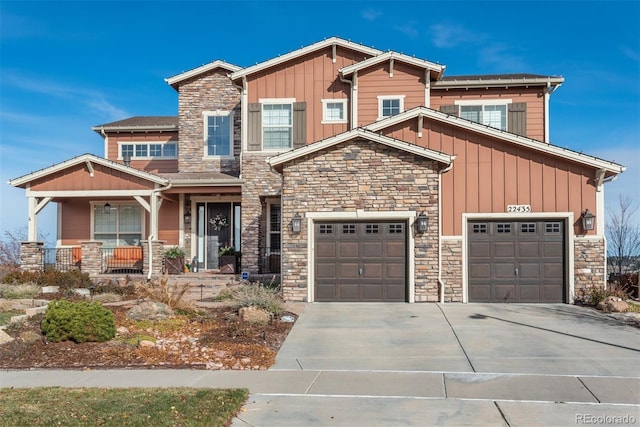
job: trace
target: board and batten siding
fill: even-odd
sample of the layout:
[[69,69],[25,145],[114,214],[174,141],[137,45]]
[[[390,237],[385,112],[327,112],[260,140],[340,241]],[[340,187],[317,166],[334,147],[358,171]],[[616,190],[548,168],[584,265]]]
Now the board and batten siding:
[[92,178],[85,164],[79,164],[36,181],[31,184],[31,191],[67,191],[106,190],[144,190],[153,188],[153,184],[141,178],[130,175],[99,164],[93,163],[94,175]]
[[[248,76],[248,100],[250,104],[258,103],[260,99],[294,98],[297,102],[306,102],[306,143],[327,138],[348,130],[348,123],[330,124],[322,124],[323,107],[321,99],[350,99],[350,85],[341,81],[338,76],[339,69],[365,59],[363,54],[338,46],[336,50],[336,63],[332,59],[332,48],[328,47],[294,59],[260,72]],[[348,104],[346,115],[350,120]]]
[[[431,109],[447,112],[441,108],[447,106],[454,105],[457,100],[471,101],[472,100],[481,102],[485,100],[509,99],[515,104],[526,104],[526,133],[524,136],[544,142],[544,96],[542,87],[535,88],[493,89],[445,90],[440,89],[431,91]],[[521,134],[520,132],[514,132],[511,128],[507,128],[509,132]]]
[[85,241],[91,239],[91,220],[92,214],[90,200],[83,198],[78,199],[69,199],[59,205],[61,210],[61,215],[60,228],[59,232],[62,245],[79,245],[81,241]]
[[[453,168],[442,175],[442,235],[462,236],[462,213],[505,213],[507,205],[531,205],[532,212],[573,212],[575,222],[572,226],[576,234],[583,234],[579,223],[581,213],[587,208],[597,216],[596,194],[594,183],[595,169],[572,162],[475,133],[425,119],[423,123],[422,139],[417,137],[417,118],[383,130],[385,135],[455,156]],[[601,233],[603,230],[593,230],[589,234]]]
[[[111,160],[115,162],[122,163],[122,159],[118,160],[120,144],[128,144],[156,142],[166,142],[171,141],[178,144],[178,136],[177,132],[165,133],[144,133],[140,132],[135,134],[109,134],[108,138],[107,159]],[[131,167],[153,173],[174,173],[178,172],[178,159],[154,159],[136,160],[134,157],[131,161]]]
[[425,105],[425,71],[396,61],[393,68],[393,75],[390,77],[390,62],[385,62],[358,72],[358,126],[364,126],[374,122],[378,119],[379,107],[378,96],[388,96],[397,95],[404,96],[404,110]]

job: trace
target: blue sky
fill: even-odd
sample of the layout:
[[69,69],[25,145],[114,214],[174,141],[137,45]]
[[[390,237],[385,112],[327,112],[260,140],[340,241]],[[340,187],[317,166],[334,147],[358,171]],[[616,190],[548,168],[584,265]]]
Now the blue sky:
[[[249,66],[334,35],[383,50],[394,50],[448,66],[445,75],[509,73],[517,72],[564,76],[565,82],[551,97],[551,143],[627,165],[628,169],[617,181],[606,185],[606,204],[614,204],[621,192],[640,203],[640,1],[537,1],[465,2],[459,1],[383,2],[369,1],[223,2],[85,1],[67,2],[0,1],[0,234],[26,226],[27,206],[24,191],[9,186],[6,181],[84,153],[104,155],[102,139],[90,127],[136,115],[177,115],[177,94],[163,79],[219,59],[241,66]],[[39,219],[40,230],[55,240],[55,209],[49,205]]]

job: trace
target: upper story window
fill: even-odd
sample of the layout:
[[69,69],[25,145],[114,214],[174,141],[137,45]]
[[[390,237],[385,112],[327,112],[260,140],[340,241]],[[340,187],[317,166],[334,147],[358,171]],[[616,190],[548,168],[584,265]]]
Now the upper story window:
[[218,112],[206,111],[203,112],[205,127],[204,137],[205,141],[205,156],[231,156],[233,153],[233,113],[229,112]]
[[511,103],[511,100],[504,100],[479,101],[456,101],[455,104],[459,109],[459,116],[465,119],[503,130],[507,130],[507,105]]
[[262,141],[264,150],[279,150],[292,148],[293,101],[291,100],[281,99],[283,100],[261,100],[262,104],[262,128],[263,136]]
[[380,119],[398,114],[404,111],[404,95],[389,95],[387,96],[378,96],[378,119]]
[[122,159],[127,156],[132,159],[175,158],[177,157],[177,143],[172,141],[167,142],[135,142],[123,144],[120,144],[120,149],[119,158]]
[[346,112],[347,99],[322,99],[323,111],[322,124],[337,123],[347,123]]

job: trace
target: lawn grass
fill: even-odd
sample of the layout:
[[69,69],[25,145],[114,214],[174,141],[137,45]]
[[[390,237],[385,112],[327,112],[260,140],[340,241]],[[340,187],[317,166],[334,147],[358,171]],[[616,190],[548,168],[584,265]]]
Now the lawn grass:
[[18,389],[0,388],[1,403],[0,408],[0,426],[111,426],[227,426],[248,398],[248,390],[244,389],[147,388],[129,388],[125,389],[103,388],[74,388],[46,387],[42,388]]

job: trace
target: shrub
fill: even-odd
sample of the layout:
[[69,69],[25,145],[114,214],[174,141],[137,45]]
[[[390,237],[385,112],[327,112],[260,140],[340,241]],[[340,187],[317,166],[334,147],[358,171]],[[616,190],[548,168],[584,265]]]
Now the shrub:
[[284,305],[280,291],[280,287],[266,286],[259,282],[255,282],[239,286],[234,288],[227,293],[225,293],[227,298],[231,301],[231,305],[236,309],[253,306],[266,310],[276,315],[280,313],[284,310]]
[[37,285],[30,283],[26,283],[22,284],[18,284],[12,285],[4,284],[0,284],[0,297],[8,299],[20,299],[33,298],[39,295],[41,291],[41,287]]
[[190,288],[190,284],[186,283],[179,285],[170,285],[168,277],[166,275],[158,279],[154,279],[146,283],[139,282],[134,285],[136,293],[140,298],[147,298],[153,301],[164,303],[173,309],[187,308],[191,305],[188,301],[183,301],[183,297]]
[[42,331],[49,341],[56,342],[70,340],[78,343],[89,342],[103,342],[111,339],[116,335],[115,319],[113,313],[97,302],[72,302],[64,300],[51,301],[41,324]]
[[88,288],[93,285],[88,273],[83,273],[79,270],[61,271],[54,270],[38,271],[23,271],[17,270],[11,272],[3,277],[3,282],[7,284],[17,284],[32,283],[41,287],[46,286],[59,286],[61,291],[80,288]]
[[576,299],[579,303],[591,306],[596,306],[607,297],[612,296],[626,300],[629,296],[625,289],[616,283],[610,284],[608,289],[593,285],[587,289],[583,288],[579,290]]

